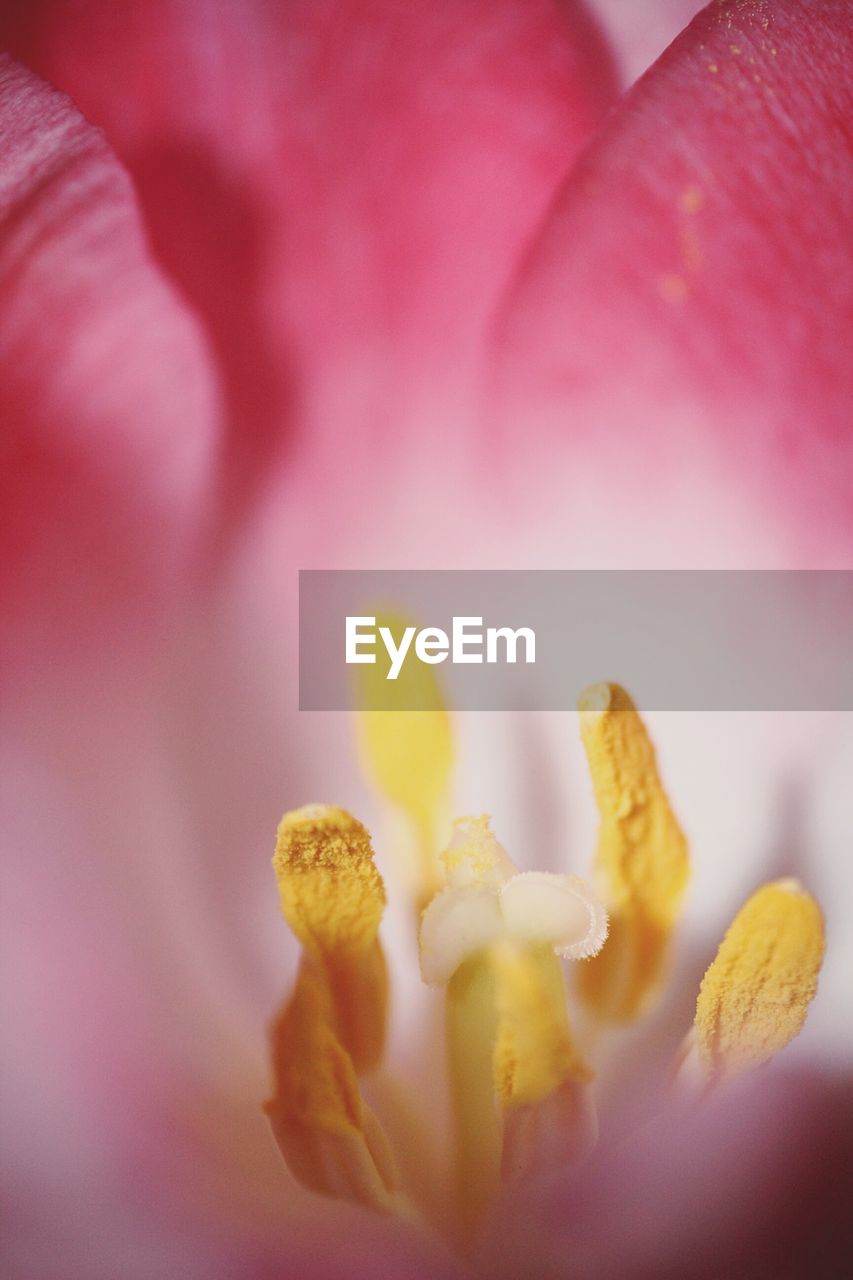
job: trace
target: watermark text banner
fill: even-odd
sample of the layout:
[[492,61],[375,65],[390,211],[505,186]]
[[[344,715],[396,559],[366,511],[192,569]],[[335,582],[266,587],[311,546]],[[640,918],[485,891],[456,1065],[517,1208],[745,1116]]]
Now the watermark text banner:
[[623,683],[642,710],[853,710],[853,571],[324,571],[300,572],[299,663],[300,707],[305,710],[426,710],[440,702],[457,710],[572,710],[583,687],[602,681]]

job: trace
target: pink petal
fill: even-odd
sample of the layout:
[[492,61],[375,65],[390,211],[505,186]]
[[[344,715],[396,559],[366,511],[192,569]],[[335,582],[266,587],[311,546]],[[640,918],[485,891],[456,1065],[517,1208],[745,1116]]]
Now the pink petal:
[[158,256],[203,317],[228,380],[240,475],[286,435],[321,433],[339,449],[356,428],[389,437],[400,421],[395,401],[430,394],[437,381],[472,383],[485,324],[527,240],[576,154],[614,95],[612,68],[597,31],[576,2],[556,6],[548,0],[443,0],[425,6],[391,0],[301,0],[285,5],[135,0],[118,8],[109,0],[71,6],[46,1],[28,6],[10,32],[16,52],[78,101],[89,118],[103,127],[136,178]]
[[514,1276],[513,1261],[522,1258],[527,1273],[557,1277],[583,1275],[586,1280],[710,1280],[722,1276],[748,1276],[752,1280],[793,1280],[844,1274],[853,1246],[849,1209],[853,1147],[853,1099],[849,1080],[805,1072],[787,1073],[771,1068],[752,1076],[693,1111],[675,1108],[651,1121],[621,1148],[603,1152],[575,1175],[542,1179],[514,1205],[507,1204],[502,1222],[495,1224],[492,1246],[502,1260],[495,1274]]
[[198,328],[150,261],[128,179],[98,133],[84,122],[68,100],[6,57],[0,61],[0,417],[4,421],[5,449],[0,510],[4,563],[1,586],[8,615],[3,645],[16,662],[29,663],[44,646],[66,653],[81,635],[98,637],[107,617],[113,635],[133,618],[150,614],[152,601],[185,573],[206,504],[217,425],[216,387]]
[[851,276],[851,105],[849,74],[853,37],[847,5],[836,0],[775,6],[737,1],[711,4],[635,89],[569,179],[512,293],[497,357],[505,430],[537,438],[525,477],[558,466],[561,439],[579,466],[578,446],[595,452],[599,471],[635,490],[652,507],[661,476],[682,473],[700,501],[702,470],[723,460],[731,487],[754,493],[776,519],[796,525],[803,559],[844,557],[853,523],[853,434],[849,431]]
[[[4,929],[16,996],[27,1008],[27,1026],[14,1045],[17,1122],[32,1147],[28,1178],[13,1170],[32,1249],[41,1263],[62,1248],[62,1274],[201,1275],[251,1275],[251,1226],[257,1229],[258,1274],[279,1275],[316,1257],[314,1244],[286,1239],[279,1259],[274,1244],[304,1207],[266,1165],[258,1115],[265,994],[248,958],[258,933],[273,935],[274,902],[268,896],[264,827],[288,804],[306,799],[297,768],[322,770],[322,787],[356,786],[334,767],[349,749],[343,735],[329,754],[285,769],[287,752],[306,738],[282,692],[284,643],[275,627],[255,628],[238,607],[227,631],[203,614],[190,636],[186,687],[166,690],[127,661],[122,688],[61,688],[58,723],[40,740],[34,723],[14,777],[21,826],[12,867],[14,932]],[[243,255],[244,196],[277,172],[279,142],[252,141],[266,114],[278,121],[283,94],[266,99],[252,128],[246,127],[222,163],[190,164],[198,131],[203,161],[242,113],[258,65],[276,79],[276,55],[254,61],[248,48],[225,102],[182,88],[204,51],[196,26],[168,69],[146,61],[144,32],[130,30],[123,64],[117,57],[131,6],[123,6],[100,49],[115,55],[122,74],[93,85],[118,106],[113,138],[137,109],[144,118],[124,149],[142,182],[160,253],[207,322],[228,376],[231,402],[243,427],[255,424],[254,398],[275,408],[265,428],[276,433],[288,390],[280,364],[293,351],[318,381],[302,422],[325,427],[337,447],[353,415],[347,394],[334,401],[341,414],[320,414],[331,389],[342,387],[357,330],[382,347],[368,367],[379,377],[377,435],[399,425],[386,390],[390,352],[430,353],[417,377],[426,379],[476,348],[474,319],[489,310],[482,299],[467,311],[464,281],[441,269],[457,289],[447,315],[431,313],[428,266],[412,287],[412,320],[389,280],[374,290],[371,266],[357,263],[352,281],[322,253],[353,221],[348,182],[404,239],[404,215],[420,228],[416,185],[388,211],[357,165],[347,165],[345,106],[337,106],[337,146],[317,197],[332,208],[324,238],[312,228],[318,210],[294,210],[298,270],[290,281],[287,236],[291,179],[286,171],[259,194],[256,207],[280,211],[284,231],[264,212],[265,235]],[[66,25],[55,56],[72,49],[84,68],[93,34],[76,8],[59,12]],[[311,518],[337,511],[338,493],[319,487],[302,497]],[[287,568],[270,582],[267,601],[277,601],[298,559],[292,544],[276,539]],[[355,1270],[388,1251],[383,1237],[363,1234],[356,1250]],[[164,112],[148,136],[145,111],[160,100],[160,82],[143,92],[153,64],[162,73]],[[145,519],[144,548],[160,554],[171,540],[155,519]],[[407,264],[361,228],[371,261]],[[199,112],[182,120],[174,153],[170,110],[176,98]],[[252,44],[249,24],[230,32],[229,59]],[[115,555],[110,538],[92,538],[92,581],[97,582],[98,552]],[[441,263],[443,241],[427,218],[428,244]],[[409,489],[395,497],[414,537]],[[173,159],[163,168],[143,162],[153,146]],[[373,530],[378,546],[394,534],[386,515]],[[259,674],[250,662],[256,644],[271,658]],[[214,249],[192,254],[193,235],[208,235]],[[71,558],[74,591],[91,577]],[[350,1247],[356,1227],[346,1216],[337,1228]],[[115,590],[130,594],[136,580],[115,574]],[[301,545],[309,548],[318,531],[305,518]],[[435,340],[439,319],[447,326],[447,354]],[[251,939],[221,922],[250,922]],[[204,33],[222,9],[200,11]],[[45,694],[40,712],[48,724],[55,708]],[[74,91],[82,102],[89,90],[82,73]],[[406,1257],[393,1274],[418,1274]],[[131,75],[135,43],[140,49],[137,83]],[[291,330],[291,314],[304,324],[305,339]],[[245,696],[244,679],[259,693],[257,705]],[[155,214],[162,201],[171,206],[161,225]],[[401,359],[395,380],[404,384],[408,368]],[[508,120],[518,84],[503,103]],[[341,300],[341,315],[329,300],[332,287]],[[305,1235],[320,1228],[306,1213]],[[425,512],[436,510],[436,488]]]

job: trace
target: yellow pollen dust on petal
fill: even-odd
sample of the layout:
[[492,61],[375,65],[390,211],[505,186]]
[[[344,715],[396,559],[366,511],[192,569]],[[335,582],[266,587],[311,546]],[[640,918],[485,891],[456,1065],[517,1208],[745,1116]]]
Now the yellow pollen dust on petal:
[[825,947],[823,915],[818,904],[796,880],[786,879],[764,885],[746,902],[730,926],[702,982],[696,1008],[695,1035],[700,1060],[710,1081],[730,1078],[765,1061],[785,1047],[801,1031],[810,1002],[814,996]]
[[273,861],[284,915],[302,945],[303,955],[294,991],[273,1028],[274,1095],[265,1108],[281,1152],[294,1175],[310,1189],[353,1200],[386,1212],[394,1201],[394,1173],[388,1146],[378,1121],[361,1098],[357,1075],[378,1065],[384,1045],[387,1005],[387,970],[377,934],[385,902],[384,887],[374,864],[368,832],[350,813],[332,806],[313,805],[285,814],[279,826]]
[[[381,646],[377,646],[377,662],[356,667],[360,688],[358,726],[359,751],[365,772],[392,807],[403,812],[411,827],[415,848],[417,899],[422,906],[439,887],[438,854],[448,810],[453,762],[453,747],[450,717],[444,704],[433,667],[412,659],[404,662],[396,680],[386,679],[391,661]],[[387,627],[398,644],[410,623],[398,614],[376,614],[376,628]]]
[[599,1016],[619,1022],[637,1017],[660,985],[671,931],[678,917],[689,876],[688,846],[659,778],[654,749],[643,722],[627,692],[616,684],[602,684],[589,687],[579,699],[581,730],[600,816],[596,865],[597,885],[610,914],[610,936],[600,955],[584,964],[580,974],[580,995]]

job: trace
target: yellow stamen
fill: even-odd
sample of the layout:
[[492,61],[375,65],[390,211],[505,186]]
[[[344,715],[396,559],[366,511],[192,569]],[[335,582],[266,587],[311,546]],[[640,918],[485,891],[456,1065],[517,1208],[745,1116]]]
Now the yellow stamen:
[[638,1015],[659,986],[672,928],[678,916],[689,873],[687,844],[659,779],[653,746],[641,719],[626,691],[616,684],[601,684],[586,690],[579,702],[581,729],[601,819],[596,860],[599,890],[610,912],[610,937],[601,955],[585,964],[580,974],[580,994],[599,1016],[617,1020],[630,1020]]
[[699,1058],[710,1080],[718,1081],[759,1065],[784,1048],[802,1029],[809,1004],[814,996],[825,947],[823,919],[819,905],[795,880],[787,879],[765,885],[750,898],[736,916],[702,982],[696,1008],[695,1032]]
[[333,1005],[322,969],[309,958],[301,966],[295,990],[272,1030],[275,1095],[264,1105],[276,1140],[292,1174],[311,1190],[356,1201],[384,1213],[394,1205],[395,1182],[392,1157],[380,1123],[362,1100],[352,1059],[343,1047],[335,1031]]
[[274,1096],[265,1107],[281,1151],[295,1176],[311,1189],[352,1199],[386,1212],[393,1204],[394,1178],[390,1153],[379,1123],[361,1098],[356,1075],[377,1065],[383,1049],[387,1002],[387,971],[377,935],[385,900],[383,884],[375,868],[368,833],[348,812],[330,806],[314,805],[286,814],[280,823],[273,862],[284,914],[304,948],[295,990],[273,1029]]
[[384,886],[374,863],[367,829],[346,811],[331,806],[313,805],[285,814],[279,826],[273,864],[279,887],[282,912],[307,953],[322,961],[333,1000],[342,1041],[360,1073],[376,1065],[383,1050],[387,1009],[387,970],[377,935],[385,903]]
[[593,1077],[578,1054],[571,1036],[566,1009],[566,993],[560,962],[548,948],[526,947],[505,944],[494,947],[492,954],[497,980],[498,1029],[494,1055],[494,1071],[496,1091],[504,1107],[540,1102],[551,1094],[567,1078],[587,1082]]
[[513,1181],[543,1167],[573,1164],[590,1152],[597,1138],[597,1122],[587,1084],[593,1077],[574,1044],[567,1015],[565,985],[560,962],[550,948],[503,943],[491,951],[496,980],[498,1022],[493,1060],[495,1087],[504,1115],[502,1170],[505,1181]]
[[325,957],[343,950],[350,952],[366,950],[375,939],[385,904],[384,886],[374,865],[369,835],[361,823],[344,810],[326,805],[310,805],[284,815],[279,826],[273,864],[279,888],[283,914],[303,946]]
[[[359,746],[364,770],[391,805],[403,811],[412,828],[417,852],[417,893],[420,904],[427,902],[441,882],[437,860],[448,810],[453,757],[450,718],[442,700],[439,685],[432,667],[420,662],[405,662],[396,680],[386,680],[390,660],[379,651],[376,663],[357,666],[361,705],[371,709],[359,713]],[[388,626],[398,643],[408,624],[404,618],[388,613],[376,617],[377,626]]]

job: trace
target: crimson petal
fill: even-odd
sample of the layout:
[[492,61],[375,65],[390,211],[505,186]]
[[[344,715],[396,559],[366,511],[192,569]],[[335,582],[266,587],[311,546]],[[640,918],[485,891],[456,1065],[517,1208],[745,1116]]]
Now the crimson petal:
[[[393,0],[297,0],[281,6],[250,0],[235,6],[172,0],[90,0],[82,5],[30,0],[10,7],[4,30],[17,54],[78,101],[87,116],[105,130],[137,181],[158,256],[203,317],[228,381],[235,449],[228,471],[242,485],[288,438],[323,437],[329,448],[367,446],[372,431],[385,441],[400,428],[400,403],[432,394],[434,386],[475,379],[485,326],[524,246],[577,153],[615,94],[613,68],[596,28],[575,0],[442,0],[412,6]],[[457,419],[438,413],[436,429],[456,430]]]
[[43,644],[66,653],[75,638],[99,633],[108,618],[111,630],[144,612],[187,572],[205,508],[213,461],[218,415],[216,385],[202,335],[149,257],[129,180],[103,140],[65,98],[6,57],[0,63],[0,409],[5,433],[0,535],[4,549],[2,588],[8,618],[3,640],[17,662],[29,661]]

